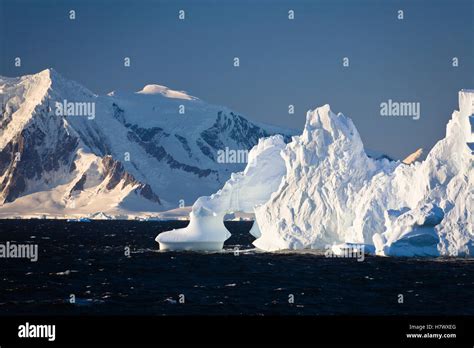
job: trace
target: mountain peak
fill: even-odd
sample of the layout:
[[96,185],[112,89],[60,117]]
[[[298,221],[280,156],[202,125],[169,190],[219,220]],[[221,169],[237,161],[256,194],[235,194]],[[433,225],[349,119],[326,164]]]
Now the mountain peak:
[[52,81],[57,79],[61,79],[63,78],[55,69],[51,68],[47,68],[35,74],[30,75],[33,76],[35,76],[43,78],[46,78]]
[[186,91],[181,91],[173,90],[165,86],[156,84],[151,84],[144,86],[143,89],[135,93],[142,94],[147,94],[151,95],[160,94],[168,98],[178,99],[191,100],[196,100],[197,98],[189,95]]
[[409,164],[408,165],[413,163],[419,159],[423,153],[423,148],[420,148],[414,152],[406,157],[402,162],[405,164]]

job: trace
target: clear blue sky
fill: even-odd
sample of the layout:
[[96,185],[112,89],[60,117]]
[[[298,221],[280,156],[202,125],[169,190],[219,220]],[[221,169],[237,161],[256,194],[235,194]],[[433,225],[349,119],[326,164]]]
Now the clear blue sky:
[[[421,147],[429,149],[444,135],[446,122],[457,105],[457,91],[462,88],[474,88],[474,0],[409,0],[405,1],[377,0],[287,1],[251,0],[227,1],[193,0],[186,1],[98,0],[60,1],[56,0],[0,0],[0,75],[15,76],[37,72],[51,66],[66,77],[76,80],[98,94],[116,90],[136,91],[150,83],[163,84],[189,93],[209,102],[228,106],[255,120],[302,129],[307,109],[329,103],[334,111],[343,113],[352,117],[367,147],[385,152],[399,158]],[[421,102],[421,119],[417,121],[406,118],[384,118],[379,115],[380,103],[389,99]],[[13,59],[18,56],[22,58],[22,68],[14,68]],[[130,68],[123,68],[123,59],[126,55],[132,59]],[[350,57],[350,68],[342,68],[342,57]],[[177,17],[180,9],[186,10],[186,21],[180,21]],[[77,17],[75,21],[69,20],[67,12],[74,8]],[[295,20],[289,21],[286,16],[289,9],[295,10]],[[296,115],[288,115],[288,104],[295,104]],[[237,69],[232,66],[235,56],[240,57],[241,67]],[[453,68],[451,64],[452,57],[459,57],[459,68]],[[397,20],[398,9],[404,10],[405,20]]]

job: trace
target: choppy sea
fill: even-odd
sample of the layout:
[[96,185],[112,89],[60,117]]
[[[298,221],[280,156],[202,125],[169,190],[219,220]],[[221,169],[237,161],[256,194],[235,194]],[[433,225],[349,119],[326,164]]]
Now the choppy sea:
[[416,259],[371,257],[367,255],[362,263],[353,258],[327,258],[322,252],[287,252],[267,253],[256,251],[252,245],[253,237],[248,233],[252,222],[225,222],[233,236],[225,243],[225,250],[218,253],[174,252],[160,252],[154,239],[159,232],[187,225],[185,221],[156,222],[112,221],[96,221],[84,223],[48,220],[0,220],[0,244],[32,244],[38,246],[38,259],[35,263],[27,259],[11,258],[0,258],[0,315],[204,315],[402,315],[474,315],[474,260],[461,258]]

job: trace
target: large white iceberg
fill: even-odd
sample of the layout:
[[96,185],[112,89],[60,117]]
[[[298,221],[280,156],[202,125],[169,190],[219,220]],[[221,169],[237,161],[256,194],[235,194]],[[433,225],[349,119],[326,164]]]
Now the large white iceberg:
[[459,94],[459,111],[455,111],[447,126],[446,137],[436,144],[423,162],[415,162],[409,165],[399,162],[372,159],[367,156],[358,132],[351,120],[342,114],[333,114],[328,104],[309,112],[302,136],[293,137],[292,142],[286,145],[277,137],[262,140],[251,152],[258,161],[249,163],[245,171],[234,175],[217,194],[198,199],[193,208],[188,228],[162,233],[156,238],[162,248],[181,243],[191,249],[201,249],[198,243],[212,241],[217,250],[230,235],[223,225],[223,214],[234,211],[255,212],[256,221],[251,231],[257,238],[254,243],[257,248],[268,251],[287,249],[326,249],[331,245],[346,243],[373,246],[378,255],[403,256],[474,255],[474,175],[473,164],[474,142],[474,91],[463,90]]

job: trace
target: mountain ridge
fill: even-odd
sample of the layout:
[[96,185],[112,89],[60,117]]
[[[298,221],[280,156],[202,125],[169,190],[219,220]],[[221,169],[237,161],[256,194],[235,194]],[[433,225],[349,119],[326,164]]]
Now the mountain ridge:
[[[119,215],[135,212],[156,212],[177,208],[205,193],[212,192],[235,171],[243,168],[246,163],[217,163],[217,152],[225,147],[237,150],[249,150],[260,138],[279,132],[289,141],[292,131],[251,121],[228,108],[208,104],[198,98],[161,86],[150,93],[115,93],[103,96],[95,94],[78,83],[66,79],[53,69],[47,69],[38,73],[15,78],[0,77],[0,92],[3,99],[0,122],[0,215],[43,213],[58,216],[76,214],[92,214],[98,211]],[[58,103],[65,114],[58,115]],[[92,202],[102,200],[104,207]],[[75,115],[78,110],[89,114]]]

